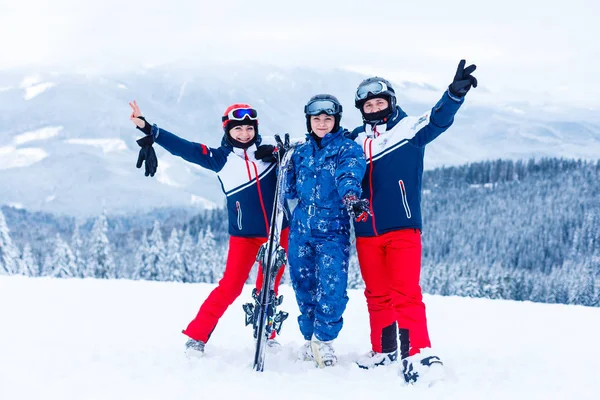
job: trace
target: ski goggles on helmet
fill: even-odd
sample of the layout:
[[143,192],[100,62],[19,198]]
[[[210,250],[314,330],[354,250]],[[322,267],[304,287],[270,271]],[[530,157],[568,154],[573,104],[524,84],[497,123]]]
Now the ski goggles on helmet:
[[238,108],[230,111],[222,117],[222,122],[233,120],[241,121],[247,118],[251,120],[258,120],[257,110],[250,108]]
[[358,87],[356,93],[355,97],[355,101],[365,100],[369,95],[374,96],[381,94],[389,94],[390,90],[386,83],[379,81],[373,81]]
[[305,115],[315,116],[324,113],[328,115],[336,115],[342,112],[342,106],[334,101],[327,99],[318,99],[308,103],[304,108]]

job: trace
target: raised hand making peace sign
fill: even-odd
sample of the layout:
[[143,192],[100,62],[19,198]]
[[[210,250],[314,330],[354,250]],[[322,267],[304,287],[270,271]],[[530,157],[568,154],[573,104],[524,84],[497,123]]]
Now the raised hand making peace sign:
[[476,88],[478,83],[476,78],[470,74],[476,70],[476,65],[473,64],[465,68],[466,61],[463,58],[459,63],[453,82],[450,84],[449,89],[451,93],[455,96],[460,97],[464,97],[470,89],[472,87]]
[[152,145],[154,143],[154,139],[151,133],[151,126],[141,114],[140,108],[135,100],[129,104],[132,109],[132,112],[129,119],[136,125],[137,129],[141,130],[146,136],[136,141],[141,148],[139,152],[138,159],[136,165],[137,168],[141,168],[145,161],[145,176],[149,176],[153,177],[157,171],[158,163],[157,157]]
[[142,115],[139,107],[135,99],[133,102],[129,102],[130,107],[132,108],[132,112],[129,119],[136,125],[136,127],[147,135],[151,135],[151,126]]

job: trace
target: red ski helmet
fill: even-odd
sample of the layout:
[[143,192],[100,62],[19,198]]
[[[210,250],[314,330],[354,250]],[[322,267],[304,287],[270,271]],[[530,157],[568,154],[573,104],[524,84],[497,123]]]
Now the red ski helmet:
[[258,134],[258,117],[257,112],[251,105],[243,103],[235,103],[226,108],[222,117],[222,123],[224,131],[226,134],[234,127],[242,125],[250,125],[254,127],[257,134]]

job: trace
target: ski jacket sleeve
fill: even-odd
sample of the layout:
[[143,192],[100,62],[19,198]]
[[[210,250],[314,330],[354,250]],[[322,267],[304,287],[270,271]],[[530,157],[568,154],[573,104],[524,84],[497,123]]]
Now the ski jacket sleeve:
[[360,198],[362,191],[361,183],[366,169],[366,163],[364,154],[362,148],[357,144],[349,139],[346,139],[339,153],[338,164],[335,170],[335,179],[338,192],[342,199],[347,193],[353,193]]
[[292,159],[289,161],[289,165],[287,165],[285,173],[286,174],[285,179],[286,179],[285,186],[285,199],[294,199],[298,198],[298,194],[296,188],[296,174],[294,162],[294,155],[292,155]]
[[450,95],[447,90],[437,104],[433,107],[431,111],[420,117],[415,126],[416,134],[408,141],[412,144],[418,147],[423,147],[432,141],[451,126],[454,120],[454,116],[464,101],[464,98],[458,98]]
[[188,141],[172,133],[154,125],[152,129],[152,134],[155,138],[155,142],[172,154],[180,157],[191,163],[197,164],[212,171],[217,172],[221,170],[225,164],[227,159],[227,153],[221,148],[210,148],[203,144]]

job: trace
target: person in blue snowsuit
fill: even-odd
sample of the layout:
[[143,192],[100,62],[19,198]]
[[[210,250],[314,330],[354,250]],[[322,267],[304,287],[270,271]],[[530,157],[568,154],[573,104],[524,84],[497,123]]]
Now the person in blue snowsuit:
[[305,142],[295,149],[291,159],[291,165],[287,173],[287,198],[297,198],[298,202],[292,214],[288,252],[290,276],[301,314],[298,318],[299,327],[306,341],[298,357],[304,360],[314,360],[319,367],[332,366],[338,361],[331,342],[338,336],[343,324],[342,316],[348,300],[347,293],[348,266],[350,246],[350,221],[349,216],[357,220],[366,220],[369,211],[368,200],[361,198],[361,182],[366,169],[364,154],[360,146],[346,137],[347,131],[340,126],[342,107],[336,97],[329,95],[318,95],[311,98],[305,107],[308,132]]

